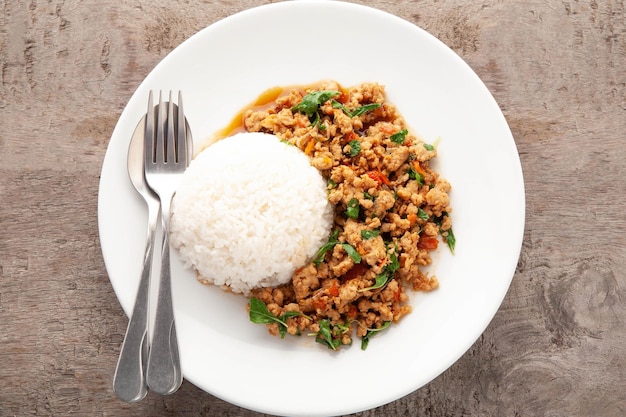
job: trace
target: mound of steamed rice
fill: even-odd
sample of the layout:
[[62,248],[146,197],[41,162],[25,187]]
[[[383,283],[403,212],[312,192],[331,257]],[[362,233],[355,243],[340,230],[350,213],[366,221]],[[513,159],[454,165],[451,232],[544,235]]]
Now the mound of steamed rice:
[[170,241],[188,266],[195,268],[201,282],[214,284],[238,293],[248,294],[251,289],[279,285],[288,283],[296,269],[306,264],[328,239],[333,217],[332,208],[327,199],[326,184],[318,170],[310,165],[309,158],[295,147],[280,141],[273,135],[258,133],[241,133],[221,140],[205,149],[191,162],[174,197],[172,209]]

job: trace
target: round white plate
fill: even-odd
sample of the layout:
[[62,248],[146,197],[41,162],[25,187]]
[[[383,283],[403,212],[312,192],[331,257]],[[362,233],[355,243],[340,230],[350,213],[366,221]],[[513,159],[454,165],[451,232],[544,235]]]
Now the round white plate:
[[430,293],[415,293],[412,297],[413,313],[372,340],[366,351],[361,351],[358,343],[335,354],[306,336],[281,339],[269,336],[264,326],[249,323],[245,298],[197,283],[193,272],[184,269],[178,257],[173,258],[173,291],[184,377],[207,392],[239,406],[270,414],[308,417],[346,414],[368,409],[396,400],[427,384],[454,363],[480,336],[498,309],[510,285],[521,247],[525,214],[525,202],[522,171],[514,140],[500,109],[479,77],[453,52],[430,34],[402,19],[371,8],[342,2],[299,1],[276,3],[244,11],[209,26],[183,43],[158,64],[135,92],[116,125],[102,167],[98,210],[101,245],[110,281],[127,315],[132,309],[142,261],[147,215],[145,205],[130,183],[126,169],[126,154],[133,129],[146,111],[148,90],[183,90],[185,110],[196,142],[201,142],[226,125],[237,112],[269,87],[310,83],[331,78],[346,86],[373,80],[385,85],[389,101],[395,103],[414,131],[429,143],[440,137],[436,167],[451,183],[452,218],[457,242],[455,256],[441,244],[432,269],[440,281],[440,289]]

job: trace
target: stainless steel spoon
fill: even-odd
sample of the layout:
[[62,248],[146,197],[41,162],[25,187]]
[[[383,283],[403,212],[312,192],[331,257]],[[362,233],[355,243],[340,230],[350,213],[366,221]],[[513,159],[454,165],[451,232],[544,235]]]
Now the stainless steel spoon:
[[127,402],[135,402],[141,400],[147,394],[146,375],[146,368],[149,350],[148,324],[149,316],[150,279],[156,229],[160,208],[159,199],[147,185],[144,175],[144,145],[145,117],[143,117],[135,129],[129,145],[127,161],[128,174],[133,185],[137,191],[145,200],[148,208],[148,224],[142,272],[137,291],[136,299],[126,332],[114,377],[113,386],[115,392],[119,398]]

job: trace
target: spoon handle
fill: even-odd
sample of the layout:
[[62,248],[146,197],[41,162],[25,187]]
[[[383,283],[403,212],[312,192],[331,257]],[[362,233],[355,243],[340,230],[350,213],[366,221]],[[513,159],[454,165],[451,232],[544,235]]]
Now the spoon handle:
[[142,272],[137,291],[136,299],[121,350],[113,382],[114,391],[119,398],[127,402],[135,402],[144,398],[147,393],[146,381],[145,377],[149,348],[148,328],[149,312],[150,280],[156,229],[159,212],[159,201],[154,197],[150,198],[146,197],[146,201],[148,205],[148,227]]
[[183,377],[181,367],[175,322],[172,295],[169,234],[169,225],[171,197],[161,198],[163,239],[162,243],[161,268],[153,338],[148,360],[147,381],[149,388],[156,393],[167,395],[176,391],[182,383]]

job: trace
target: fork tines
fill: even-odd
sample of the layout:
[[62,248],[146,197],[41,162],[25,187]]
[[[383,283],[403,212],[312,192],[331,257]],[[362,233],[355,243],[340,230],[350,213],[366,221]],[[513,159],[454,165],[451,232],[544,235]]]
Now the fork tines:
[[150,90],[148,101],[148,107],[145,130],[145,151],[146,163],[156,163],[159,161],[166,163],[185,163],[187,155],[186,130],[186,125],[182,102],[182,92],[178,92],[178,105],[172,101],[172,91],[169,92],[169,101],[163,102],[163,92],[159,91],[159,101],[156,107],[153,103],[153,92]]

